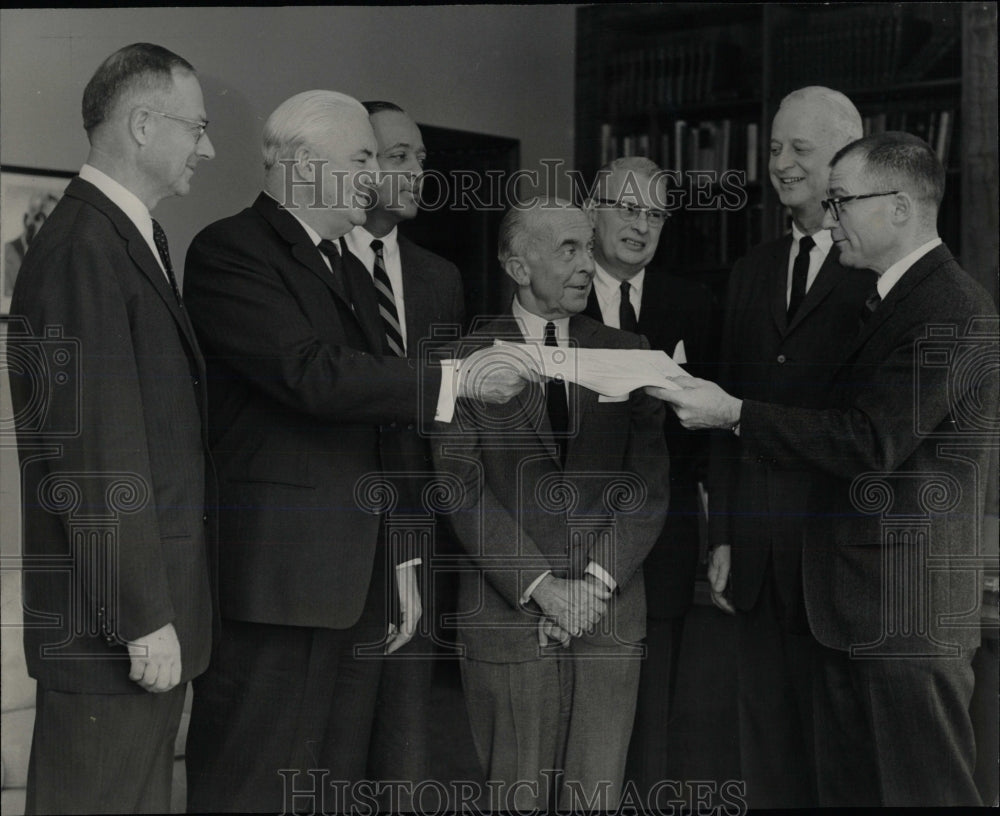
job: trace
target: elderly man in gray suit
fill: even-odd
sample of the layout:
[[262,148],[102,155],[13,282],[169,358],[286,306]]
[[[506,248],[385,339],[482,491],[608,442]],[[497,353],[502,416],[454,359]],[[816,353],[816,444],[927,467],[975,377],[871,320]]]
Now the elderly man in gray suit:
[[[464,492],[460,506],[449,518],[473,567],[461,574],[458,605],[459,641],[466,651],[461,671],[474,742],[494,794],[491,809],[543,808],[554,803],[574,809],[613,809],[619,801],[635,707],[645,624],[645,597],[641,566],[664,524],[668,494],[662,407],[638,391],[614,401],[556,379],[533,384],[503,408],[459,401],[456,418],[436,443],[435,460],[441,470],[461,482]],[[583,211],[557,200],[537,200],[506,215],[500,229],[499,260],[517,287],[510,313],[474,327],[471,343],[490,344],[497,338],[518,344],[584,348],[649,349],[643,337],[609,328],[583,314],[593,278],[593,230]]]

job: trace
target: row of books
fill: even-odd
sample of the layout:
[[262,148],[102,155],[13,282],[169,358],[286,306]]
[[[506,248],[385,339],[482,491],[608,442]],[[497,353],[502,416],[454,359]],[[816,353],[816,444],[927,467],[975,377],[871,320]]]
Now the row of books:
[[682,105],[721,101],[735,98],[739,95],[734,68],[738,62],[735,45],[720,40],[688,37],[683,40],[672,41],[653,47],[620,52],[610,57],[606,64],[603,109],[611,117],[661,110],[670,110]]
[[[660,131],[619,132],[609,123],[602,123],[600,131],[601,166],[620,156],[642,156],[650,158],[665,169],[682,171],[694,170],[713,171],[720,174],[728,170],[745,170],[747,183],[757,182],[761,177],[761,131],[757,122],[737,121],[726,119],[692,122],[681,119]],[[947,167],[952,166],[958,139],[954,137],[956,113],[953,109],[939,110],[896,110],[863,117],[865,135],[892,130],[907,131],[922,138],[934,149],[939,160]]]
[[682,171],[694,170],[713,171],[720,174],[728,170],[745,170],[748,184],[759,179],[760,148],[758,123],[727,119],[693,122],[678,120],[669,128],[657,133],[639,132],[618,134],[610,123],[600,125],[601,165],[621,156],[642,156],[650,158],[665,169]]
[[837,88],[846,89],[916,81],[929,75],[949,50],[957,47],[959,35],[954,26],[942,26],[936,33],[929,22],[908,14],[904,4],[872,4],[865,8],[834,9],[821,17],[811,17],[808,26],[797,20],[786,24],[775,34],[775,70],[777,78],[786,78],[792,86],[814,81]]
[[959,141],[954,136],[956,121],[956,112],[952,110],[937,110],[909,111],[904,110],[885,112],[863,117],[864,135],[881,133],[890,130],[895,130],[909,132],[925,140],[934,150],[939,160],[946,167],[951,166],[954,159],[955,144]]

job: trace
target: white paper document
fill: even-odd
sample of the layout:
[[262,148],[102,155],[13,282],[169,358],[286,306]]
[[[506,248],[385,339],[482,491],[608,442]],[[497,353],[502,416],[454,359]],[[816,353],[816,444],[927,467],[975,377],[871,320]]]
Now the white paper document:
[[662,350],[637,350],[565,348],[535,344],[518,344],[496,340],[497,344],[523,358],[525,365],[546,379],[560,379],[578,384],[608,398],[625,398],[633,390],[647,386],[656,386],[677,390],[681,388],[668,378],[689,375]]

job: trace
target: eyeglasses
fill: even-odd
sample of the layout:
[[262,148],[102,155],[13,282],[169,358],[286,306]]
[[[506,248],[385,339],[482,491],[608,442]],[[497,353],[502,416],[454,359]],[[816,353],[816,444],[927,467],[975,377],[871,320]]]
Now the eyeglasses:
[[597,198],[595,202],[615,209],[622,220],[627,223],[635,222],[641,213],[645,213],[648,225],[652,228],[660,228],[671,215],[668,211],[634,204],[601,198]]
[[900,191],[890,191],[864,194],[836,197],[820,201],[824,211],[831,211],[835,220],[840,221],[840,208],[846,203],[850,201],[897,194]]
[[152,109],[146,109],[150,112],[172,120],[183,122],[193,126],[195,130],[197,139],[201,139],[205,132],[209,124],[208,120],[196,120]]

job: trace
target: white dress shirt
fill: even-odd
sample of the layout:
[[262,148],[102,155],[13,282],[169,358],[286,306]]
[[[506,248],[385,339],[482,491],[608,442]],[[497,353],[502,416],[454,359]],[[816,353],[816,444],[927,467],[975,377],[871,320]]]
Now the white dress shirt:
[[878,279],[876,286],[879,296],[884,300],[890,291],[908,270],[921,258],[942,243],[941,237],[935,237],[889,267]]
[[169,278],[163,265],[153,237],[152,217],[147,207],[135,194],[99,169],[85,163],[78,174],[81,179],[94,185],[117,206],[136,227],[150,248],[153,255],[169,283]]
[[[399,249],[397,229],[394,227],[388,234],[379,239],[383,244],[383,259],[387,274],[392,287],[405,352],[407,348],[407,334],[405,312],[404,283]],[[344,237],[349,251],[362,261],[369,273],[374,278],[375,254],[370,242],[377,239],[362,226],[357,226]]]
[[[606,326],[617,329],[621,329],[619,318],[619,310],[621,302],[621,282],[614,278],[595,262],[595,275],[593,279],[593,285],[602,316],[602,321]],[[645,274],[645,267],[629,280],[630,287],[629,298],[637,319],[641,312],[641,306],[642,292]]]
[[[544,344],[546,323],[552,322],[555,327],[556,340],[558,347],[569,348],[569,335],[568,326],[570,318],[566,317],[549,320],[534,314],[526,310],[515,296],[512,306],[512,312],[515,318],[519,319],[527,343],[533,343]],[[616,587],[616,582],[602,567],[592,560],[587,566],[585,572],[594,576],[607,586],[610,590],[614,591]],[[522,605],[529,601],[534,590],[547,575],[551,574],[551,570],[546,570],[533,581],[520,598]]]
[[[833,245],[832,235],[829,229],[821,229],[811,236],[815,243],[809,254],[809,264],[805,291],[808,292],[816,278]],[[794,263],[799,251],[799,244],[805,234],[793,221],[792,228],[792,244],[789,255],[787,274],[786,293],[786,307],[790,302]]]

